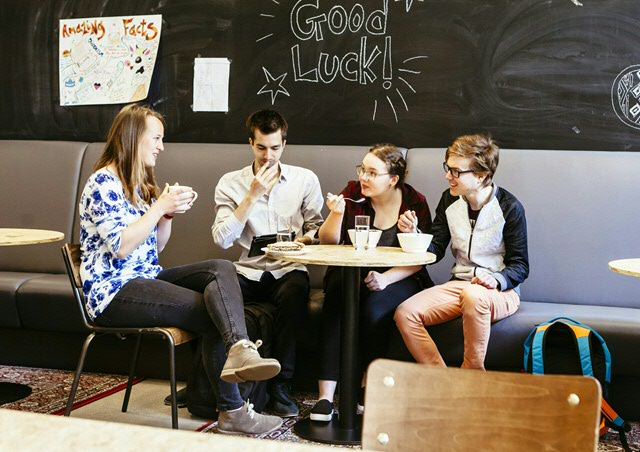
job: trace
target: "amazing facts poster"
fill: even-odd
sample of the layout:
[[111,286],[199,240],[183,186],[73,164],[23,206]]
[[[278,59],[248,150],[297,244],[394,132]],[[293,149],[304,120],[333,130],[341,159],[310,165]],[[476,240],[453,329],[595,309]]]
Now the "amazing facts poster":
[[144,15],[60,20],[59,44],[60,106],[128,103],[141,100],[147,97],[161,35],[162,15]]

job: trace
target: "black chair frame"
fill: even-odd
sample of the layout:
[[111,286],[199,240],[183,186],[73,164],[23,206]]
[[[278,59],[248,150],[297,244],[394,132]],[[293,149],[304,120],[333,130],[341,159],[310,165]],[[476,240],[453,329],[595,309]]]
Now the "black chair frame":
[[167,340],[168,345],[171,405],[172,429],[178,429],[178,417],[176,379],[175,350],[176,346],[194,339],[195,335],[179,328],[169,327],[103,327],[95,324],[88,315],[84,301],[84,296],[81,290],[82,285],[79,274],[81,250],[79,244],[65,244],[62,248],[62,252],[75,299],[78,305],[84,325],[90,332],[84,341],[74,378],[64,416],[70,416],[88,350],[94,338],[102,335],[113,334],[122,338],[128,335],[136,335],[137,339],[130,368],[124,400],[122,406],[122,412],[126,412],[127,410],[141,347],[142,337],[146,335],[153,335],[160,336]]

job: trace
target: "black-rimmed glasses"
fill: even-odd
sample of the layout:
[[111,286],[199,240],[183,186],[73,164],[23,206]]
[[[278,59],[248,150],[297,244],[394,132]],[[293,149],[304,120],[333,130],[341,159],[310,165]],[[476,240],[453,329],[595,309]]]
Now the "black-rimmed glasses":
[[368,170],[364,170],[363,166],[361,165],[357,165],[356,168],[356,172],[358,176],[359,177],[363,177],[363,176],[370,180],[373,180],[379,176],[387,175],[390,173],[377,173],[373,171]]
[[448,166],[446,162],[443,162],[443,168],[445,172],[446,173],[450,172],[452,177],[457,178],[459,178],[461,174],[468,173],[472,173],[476,171],[472,170],[462,170],[454,169]]

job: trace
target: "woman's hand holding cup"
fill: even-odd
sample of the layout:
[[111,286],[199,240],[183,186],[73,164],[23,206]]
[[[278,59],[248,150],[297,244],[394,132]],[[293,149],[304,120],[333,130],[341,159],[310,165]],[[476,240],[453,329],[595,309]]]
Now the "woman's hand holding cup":
[[160,197],[157,202],[161,202],[166,214],[171,216],[180,213],[184,213],[192,207],[198,195],[191,187],[179,185],[177,183],[173,185],[166,184],[164,189]]

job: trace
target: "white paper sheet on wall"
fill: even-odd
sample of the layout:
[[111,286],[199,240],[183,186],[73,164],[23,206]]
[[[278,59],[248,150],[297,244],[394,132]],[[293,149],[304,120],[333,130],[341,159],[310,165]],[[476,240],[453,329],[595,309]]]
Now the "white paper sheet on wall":
[[230,62],[227,58],[196,58],[194,61],[193,111],[210,111],[227,112],[229,109],[229,84]]

